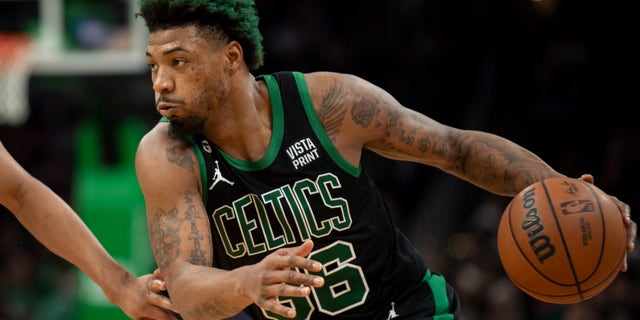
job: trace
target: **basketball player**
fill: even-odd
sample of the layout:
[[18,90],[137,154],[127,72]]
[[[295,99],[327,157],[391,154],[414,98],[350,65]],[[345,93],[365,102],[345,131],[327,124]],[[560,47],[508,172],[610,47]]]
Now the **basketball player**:
[[149,274],[136,278],[113,259],[69,205],[44,184],[29,174],[10,154],[0,141],[0,203],[13,213],[19,222],[38,240],[54,253],[75,265],[100,286],[108,300],[122,309],[125,314],[133,319],[148,319],[169,320],[177,318],[164,311],[177,312],[169,299],[160,293],[166,288],[163,282]]
[[[170,295],[185,320],[221,319],[244,310],[255,319],[278,318],[313,319],[456,319],[459,314],[459,302],[455,292],[442,275],[429,269],[407,238],[397,228],[381,194],[360,165],[364,148],[391,159],[416,162],[437,168],[497,195],[512,196],[531,184],[545,178],[562,176],[531,152],[508,140],[486,132],[462,130],[450,127],[404,107],[384,90],[354,75],[325,72],[308,73],[284,72],[255,76],[250,73],[263,64],[263,48],[253,1],[141,0],[139,16],[143,17],[150,32],[146,53],[160,121],[140,142],[136,158],[137,175],[145,198],[152,248]],[[637,225],[629,219],[630,207],[615,198],[628,229],[629,251],[633,248]],[[582,178],[592,182],[591,175]]]

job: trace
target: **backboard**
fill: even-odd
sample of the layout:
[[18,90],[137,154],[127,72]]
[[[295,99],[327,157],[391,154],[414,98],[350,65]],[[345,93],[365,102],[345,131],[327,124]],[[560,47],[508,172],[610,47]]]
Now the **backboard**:
[[28,33],[32,39],[30,54],[30,73],[39,75],[123,74],[132,74],[144,72],[146,67],[144,52],[148,35],[143,19],[134,17],[137,10],[137,0],[0,0],[0,32],[12,31]]

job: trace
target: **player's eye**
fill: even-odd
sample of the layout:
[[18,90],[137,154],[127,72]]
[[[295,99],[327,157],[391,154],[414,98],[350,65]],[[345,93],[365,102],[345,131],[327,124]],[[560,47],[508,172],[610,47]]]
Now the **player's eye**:
[[182,66],[185,62],[186,64],[186,61],[182,59],[174,59],[173,62],[173,66]]

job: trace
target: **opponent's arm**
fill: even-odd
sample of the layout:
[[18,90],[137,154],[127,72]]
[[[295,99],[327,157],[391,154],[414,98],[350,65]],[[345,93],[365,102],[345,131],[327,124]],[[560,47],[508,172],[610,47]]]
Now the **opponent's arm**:
[[279,295],[295,297],[306,296],[310,293],[309,285],[320,286],[322,279],[290,270],[296,268],[319,271],[320,264],[304,258],[312,250],[312,242],[297,247],[279,250],[259,263],[227,271],[211,267],[213,259],[212,237],[208,217],[203,204],[198,162],[192,149],[188,144],[170,139],[167,135],[167,123],[160,123],[141,140],[136,157],[136,169],[139,182],[145,198],[150,239],[156,260],[166,282],[169,294],[184,319],[221,319],[235,315],[253,303],[267,310],[289,317],[295,314],[294,310],[278,303],[277,299]]
[[169,320],[175,318],[156,307],[175,310],[169,299],[156,292],[149,292],[147,287],[152,275],[147,275],[136,278],[127,271],[111,257],[84,223],[66,202],[40,181],[29,174],[8,152],[0,142],[0,203],[13,213],[19,222],[39,241],[55,254],[75,265],[100,286],[109,301],[121,308],[132,319],[154,319]]

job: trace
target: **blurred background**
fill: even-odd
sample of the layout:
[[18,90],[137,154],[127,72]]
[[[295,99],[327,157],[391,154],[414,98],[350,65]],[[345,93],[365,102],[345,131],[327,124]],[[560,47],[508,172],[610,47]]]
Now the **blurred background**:
[[[640,206],[640,127],[632,115],[637,87],[636,20],[628,3],[623,1],[519,0],[501,1],[463,0],[307,0],[256,0],[266,55],[265,64],[255,75],[281,70],[334,71],[356,74],[387,90],[405,105],[451,126],[492,132],[508,138],[535,152],[558,170],[570,176],[593,173],[597,186],[631,205],[633,214]],[[155,268],[147,238],[143,200],[136,181],[132,158],[139,139],[158,119],[144,54],[147,34],[142,19],[135,19],[136,0],[0,0],[0,140],[22,165],[71,204],[112,255],[136,275],[150,273]],[[401,227],[421,251],[432,270],[441,272],[457,289],[462,301],[463,319],[640,319],[640,249],[629,256],[629,272],[621,273],[604,293],[583,303],[557,306],[533,300],[517,289],[504,273],[496,249],[496,227],[509,198],[493,195],[432,168],[387,160],[367,153],[363,164],[378,182]],[[54,319],[126,319],[123,313],[107,302],[99,288],[71,265],[49,252],[16,221],[9,211],[0,206],[0,320]]]

